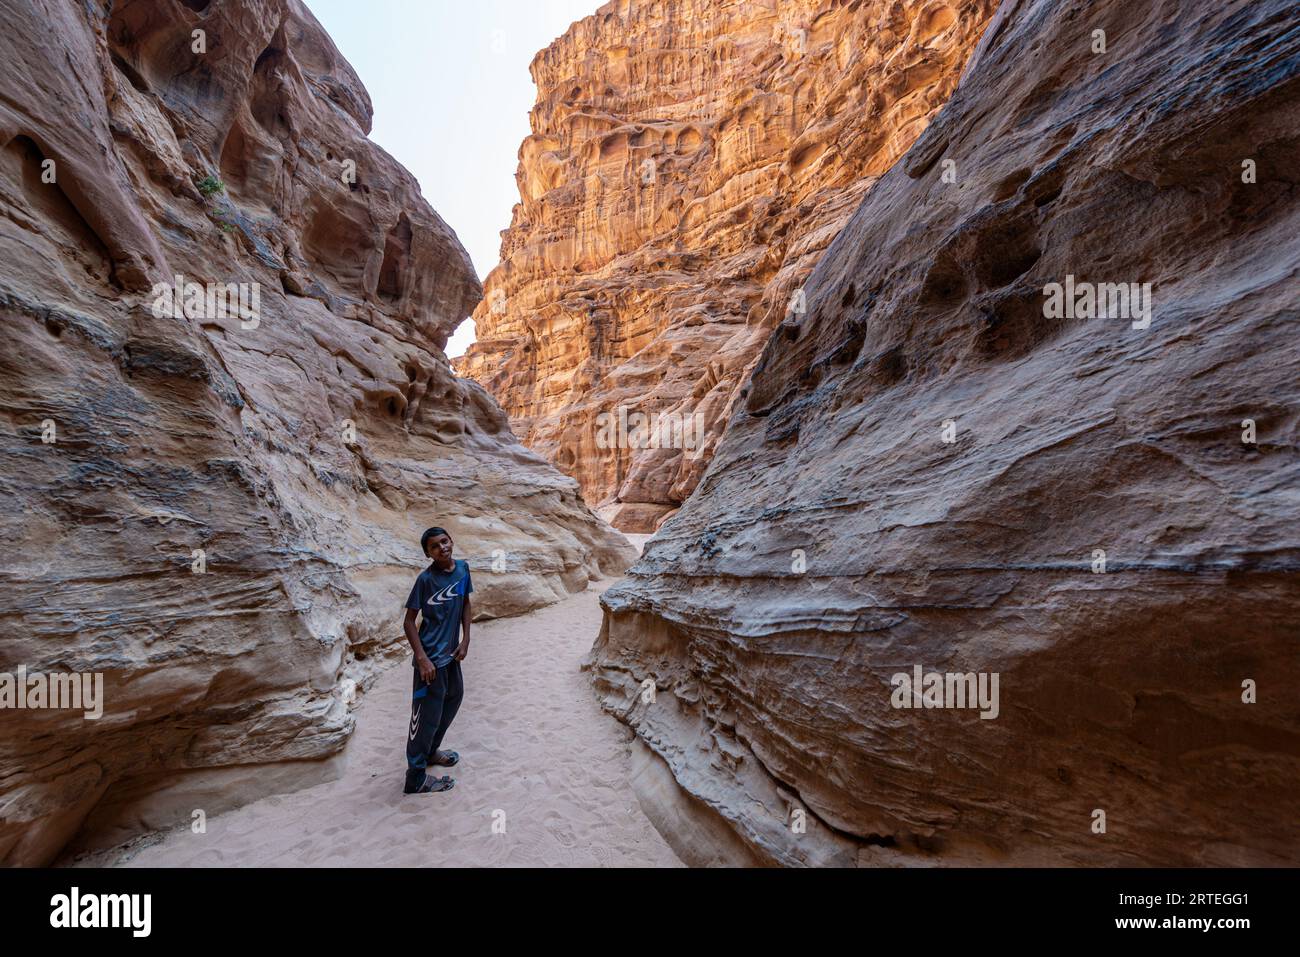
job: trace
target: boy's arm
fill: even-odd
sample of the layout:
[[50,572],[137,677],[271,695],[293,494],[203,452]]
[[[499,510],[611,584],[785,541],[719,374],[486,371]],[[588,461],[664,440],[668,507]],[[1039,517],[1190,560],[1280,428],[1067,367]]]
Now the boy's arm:
[[463,636],[462,640],[457,649],[455,657],[459,661],[464,660],[468,651],[470,640],[471,616],[471,601],[469,595],[466,595],[464,599],[461,621]]
[[417,612],[407,607],[405,611],[404,626],[404,632],[414,652],[416,666],[419,670],[422,680],[426,683],[432,682],[436,676],[436,668],[428,657],[420,641],[416,625]]

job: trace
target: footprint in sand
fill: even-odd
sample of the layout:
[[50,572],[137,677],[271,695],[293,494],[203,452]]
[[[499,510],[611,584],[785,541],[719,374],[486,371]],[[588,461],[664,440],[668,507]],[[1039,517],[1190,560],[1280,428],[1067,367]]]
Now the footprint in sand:
[[578,843],[572,828],[566,823],[551,823],[546,825],[548,831],[557,842],[564,848],[573,848]]

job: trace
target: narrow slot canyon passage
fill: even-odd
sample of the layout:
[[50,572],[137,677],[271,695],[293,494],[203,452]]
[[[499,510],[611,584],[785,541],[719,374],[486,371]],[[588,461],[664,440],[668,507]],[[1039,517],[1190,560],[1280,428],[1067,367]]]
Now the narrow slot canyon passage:
[[608,582],[526,615],[476,624],[471,653],[462,665],[469,696],[443,745],[460,753],[461,764],[449,770],[457,785],[447,793],[405,795],[400,791],[405,762],[400,730],[410,710],[410,663],[405,658],[387,670],[355,705],[356,730],[344,752],[342,776],[305,789],[264,798],[206,821],[206,833],[194,834],[187,823],[167,833],[143,836],[127,846],[81,858],[75,865],[167,867],[216,866],[643,866],[682,866],[642,811],[629,781],[630,730],[602,712],[579,665],[601,625],[600,596]]
[[[0,39],[0,354],[0,534],[9,545],[0,575],[0,868],[43,868],[88,887],[97,868],[126,885],[160,868],[313,868],[250,898],[328,900],[326,867],[729,867],[966,869],[1280,868],[1300,865],[1300,509],[1300,381],[1294,332],[1300,260],[1300,26],[1285,0],[1190,0],[1186,5],[1064,0],[563,0],[361,5],[345,0],[114,0],[77,4],[12,0]],[[908,901],[975,900],[963,892],[906,892]]]

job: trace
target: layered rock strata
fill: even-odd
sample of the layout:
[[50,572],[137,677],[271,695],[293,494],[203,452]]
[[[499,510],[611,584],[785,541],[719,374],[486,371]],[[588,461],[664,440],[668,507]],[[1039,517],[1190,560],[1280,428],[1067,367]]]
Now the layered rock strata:
[[[1295,159],[1300,141],[1300,28],[1284,0],[1126,3],[1007,0],[991,22],[956,94],[899,163],[874,184],[807,284],[808,313],[784,322],[768,341],[702,484],[605,600],[606,621],[591,660],[602,702],[637,732],[660,768],[646,789],[660,824],[686,858],[844,865],[976,863],[1276,865],[1300,863],[1300,657],[1300,556],[1297,311],[1300,225]],[[956,697],[967,681],[935,687],[929,673],[1000,681],[989,707]]]
[[422,560],[417,537],[428,524],[445,524],[474,570],[479,615],[503,615],[532,609],[624,568],[634,552],[583,505],[576,484],[515,441],[504,413],[480,386],[455,378],[441,348],[482,292],[457,237],[420,196],[415,178],[367,139],[372,107],[359,80],[299,0],[6,4],[0,50],[0,311],[8,336],[0,362],[3,469],[0,672],[99,674],[103,716],[84,720],[82,709],[0,709],[0,862],[45,864],[78,832],[107,841],[144,829],[190,824],[193,808],[211,813],[257,794],[320,780],[319,759],[339,752],[352,727],[348,704],[378,664],[401,652],[400,609]]
[[[478,339],[456,368],[484,384],[503,405],[521,439],[579,481],[585,497],[627,531],[652,531],[699,483],[735,401],[735,394],[771,331],[791,309],[802,312],[801,283],[874,181],[906,151],[950,94],[995,5],[992,0],[871,2],[670,0],[651,4],[618,0],[578,23],[532,61],[538,96],[516,174],[521,197],[475,318]],[[605,429],[623,410],[632,428]]]

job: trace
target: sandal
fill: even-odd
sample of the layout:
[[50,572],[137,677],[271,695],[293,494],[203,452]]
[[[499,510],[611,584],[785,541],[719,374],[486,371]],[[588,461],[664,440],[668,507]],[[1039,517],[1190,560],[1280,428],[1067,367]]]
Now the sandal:
[[[439,751],[431,763],[437,766],[450,767],[456,765],[459,760],[459,754],[455,751],[447,750],[449,751]],[[440,758],[445,755],[448,760],[440,760]]]
[[406,789],[404,793],[410,794],[417,793],[430,793],[441,792],[449,790],[454,786],[454,781],[450,776],[436,777],[427,774],[420,787],[414,790]]

